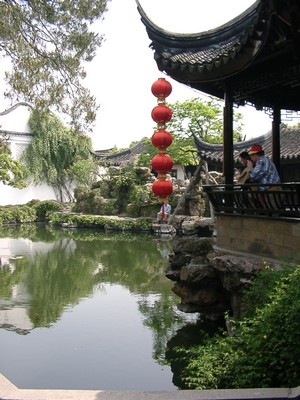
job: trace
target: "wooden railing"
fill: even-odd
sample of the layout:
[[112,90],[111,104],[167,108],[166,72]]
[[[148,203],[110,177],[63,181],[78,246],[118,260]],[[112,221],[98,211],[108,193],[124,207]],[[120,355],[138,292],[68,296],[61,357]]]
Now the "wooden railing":
[[268,216],[300,218],[300,183],[290,182],[292,183],[283,183],[279,185],[263,185],[266,190],[260,190],[260,186],[256,184],[232,185],[204,185],[204,189],[207,194],[214,209],[215,213],[233,213],[247,215],[263,215]]

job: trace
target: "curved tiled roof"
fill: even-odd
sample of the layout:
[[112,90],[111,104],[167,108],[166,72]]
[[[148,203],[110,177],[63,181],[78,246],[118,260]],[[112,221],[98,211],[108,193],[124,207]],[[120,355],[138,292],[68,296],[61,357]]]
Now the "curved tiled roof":
[[109,151],[111,151],[111,149],[107,150],[101,150],[95,151],[95,156],[98,160],[102,160],[105,165],[108,166],[118,166],[135,163],[134,162],[137,156],[141,154],[141,152],[148,148],[147,147],[144,143],[144,142],[143,138],[142,140],[132,147],[123,151],[113,154],[108,155]]
[[[281,162],[285,162],[293,160],[300,162],[300,129],[290,128],[284,126],[281,130]],[[267,134],[245,141],[234,143],[234,157],[235,161],[238,161],[238,156],[242,151],[247,150],[254,144],[258,144],[262,145],[267,156],[271,157],[272,153],[272,133],[268,132]],[[205,160],[213,162],[222,162],[223,158],[223,144],[209,144],[194,136],[194,140],[199,154]]]
[[[229,60],[237,57],[238,53],[243,59],[240,64],[246,63],[258,50],[257,42],[261,42],[261,39],[257,33],[260,8],[260,3],[257,2],[245,12],[238,17],[219,28],[211,30],[206,32],[193,34],[177,34],[169,32],[160,28],[150,21],[141,7],[138,2],[138,8],[141,15],[149,36],[153,40],[152,47],[155,51],[154,57],[159,66],[163,68],[168,68],[175,74],[177,69],[181,72],[185,70],[191,79],[198,79],[198,73],[205,72],[210,78],[214,78],[220,77],[223,73],[220,66],[230,71],[232,67]],[[243,57],[243,47],[247,45],[252,48],[251,52],[245,57]]]
[[0,136],[7,136],[9,137],[13,135],[13,136],[26,137],[30,137],[34,135],[30,132],[23,132],[7,130],[0,129]]
[[[300,130],[295,128],[290,128],[283,126],[281,130],[281,161],[285,162],[293,160],[300,162]],[[103,160],[104,164],[118,166],[127,164],[133,161],[135,157],[147,148],[142,139],[141,141],[131,148],[111,155],[106,154],[112,149],[95,151],[96,158]],[[194,136],[194,140],[200,157],[208,161],[221,163],[223,160],[223,144],[211,144],[204,141],[195,135]],[[271,157],[272,153],[272,135],[270,131],[268,133],[252,139],[245,141],[234,143],[234,157],[235,161],[238,161],[238,157],[241,152],[250,148],[254,144],[258,144],[262,145],[267,156]]]
[[258,0],[242,14],[225,24],[215,29],[195,34],[185,34],[169,32],[157,26],[149,19],[137,0],[136,1],[141,18],[151,42],[150,46],[154,51],[154,57],[159,70],[163,71],[176,80],[201,91],[223,99],[225,91],[229,88],[235,105],[253,104],[258,108],[271,108],[275,106],[289,110],[300,110],[298,90],[300,79],[299,44],[300,40],[300,2],[289,0]]

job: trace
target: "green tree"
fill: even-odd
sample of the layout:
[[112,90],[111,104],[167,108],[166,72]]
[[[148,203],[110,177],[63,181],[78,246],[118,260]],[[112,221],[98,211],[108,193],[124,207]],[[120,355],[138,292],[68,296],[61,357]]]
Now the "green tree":
[[7,144],[7,138],[1,136],[0,141],[0,180],[4,185],[8,185],[17,188],[21,189],[27,186],[27,184],[25,180],[26,176],[26,170],[20,161],[12,158],[10,149]]
[[[208,143],[223,143],[223,101],[210,97],[209,100],[192,99],[181,102],[176,102],[172,104],[168,104],[172,110],[173,114],[171,121],[167,124],[166,129],[172,134],[173,138],[172,144],[168,149],[168,153],[173,159],[176,164],[180,164],[184,166],[189,165],[198,165],[199,161],[193,137],[197,137]],[[139,164],[150,165],[152,157],[157,154],[157,150],[153,147],[150,139],[145,139],[145,142],[149,148],[140,155]],[[240,136],[243,126],[241,113],[234,113],[234,140],[237,141]]]
[[[192,99],[182,102],[176,102],[170,106],[174,115],[168,125],[168,129],[179,139],[183,139],[187,137],[192,138],[193,135],[208,143],[223,143],[223,101],[211,97],[207,100]],[[237,141],[242,129],[242,117],[240,113],[234,113],[234,139]]]
[[86,129],[94,121],[97,108],[95,99],[87,89],[81,84],[86,75],[83,63],[89,62],[94,58],[97,48],[101,45],[103,37],[91,30],[92,25],[97,19],[101,19],[107,8],[108,0],[55,0],[51,1],[41,0],[6,0],[0,2],[0,56],[7,58],[10,63],[9,67],[5,74],[8,89],[4,95],[12,99],[23,99],[37,109],[53,109],[64,114],[70,119],[70,123],[76,128],[80,127]]
[[84,135],[67,128],[56,116],[49,112],[35,111],[32,112],[29,120],[29,124],[33,137],[31,142],[26,149],[24,153],[24,160],[33,179],[36,184],[44,182],[53,187],[56,194],[57,200],[62,201],[67,200],[72,202],[73,198],[71,191],[71,186],[74,181],[90,183],[91,177],[95,172],[97,167],[92,158],[91,147],[92,149],[91,139]]
[[187,388],[194,389],[248,388],[267,387],[294,387],[299,385],[300,363],[299,338],[300,321],[298,317],[300,313],[300,294],[299,290],[300,278],[300,266],[290,265],[279,271],[267,269],[257,275],[244,300],[247,307],[246,316],[236,323],[233,336],[219,335],[207,339],[202,345],[187,349],[179,348],[176,356],[182,360],[183,369],[181,376]]
[[[191,138],[184,138],[180,139],[175,135],[173,133],[173,141],[171,145],[167,150],[167,154],[173,158],[174,164],[178,164],[183,166],[190,165],[198,165],[199,161],[197,154],[197,150]],[[143,141],[146,147],[146,150],[142,151],[138,158],[137,165],[143,166],[147,166],[151,167],[151,161],[154,156],[157,155],[157,149],[153,146],[150,138],[144,138]]]

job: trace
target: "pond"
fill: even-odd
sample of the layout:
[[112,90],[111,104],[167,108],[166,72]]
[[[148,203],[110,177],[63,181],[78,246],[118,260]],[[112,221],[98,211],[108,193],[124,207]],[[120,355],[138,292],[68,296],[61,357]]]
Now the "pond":
[[0,227],[0,372],[20,388],[133,390],[178,390],[179,386],[176,371],[172,371],[166,356],[174,344],[201,336],[198,314],[182,314],[176,307],[180,300],[172,293],[172,283],[163,275],[168,264],[167,255],[171,248],[168,239],[142,234],[116,234],[84,229],[66,230],[40,225],[23,225],[19,227]]

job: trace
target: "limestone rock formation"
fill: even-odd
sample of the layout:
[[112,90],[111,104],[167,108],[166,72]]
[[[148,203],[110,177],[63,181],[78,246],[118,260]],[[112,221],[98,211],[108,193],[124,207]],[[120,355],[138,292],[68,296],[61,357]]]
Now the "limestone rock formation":
[[188,312],[199,312],[209,319],[213,319],[228,311],[233,316],[239,315],[240,311],[240,296],[245,287],[249,285],[254,275],[265,266],[263,261],[255,257],[251,258],[240,255],[227,254],[214,250],[214,238],[200,237],[195,235],[182,237],[178,235],[172,239],[171,244],[174,252],[169,256],[169,265],[166,273],[166,277],[175,282],[172,291],[182,300],[178,307],[181,311]]

